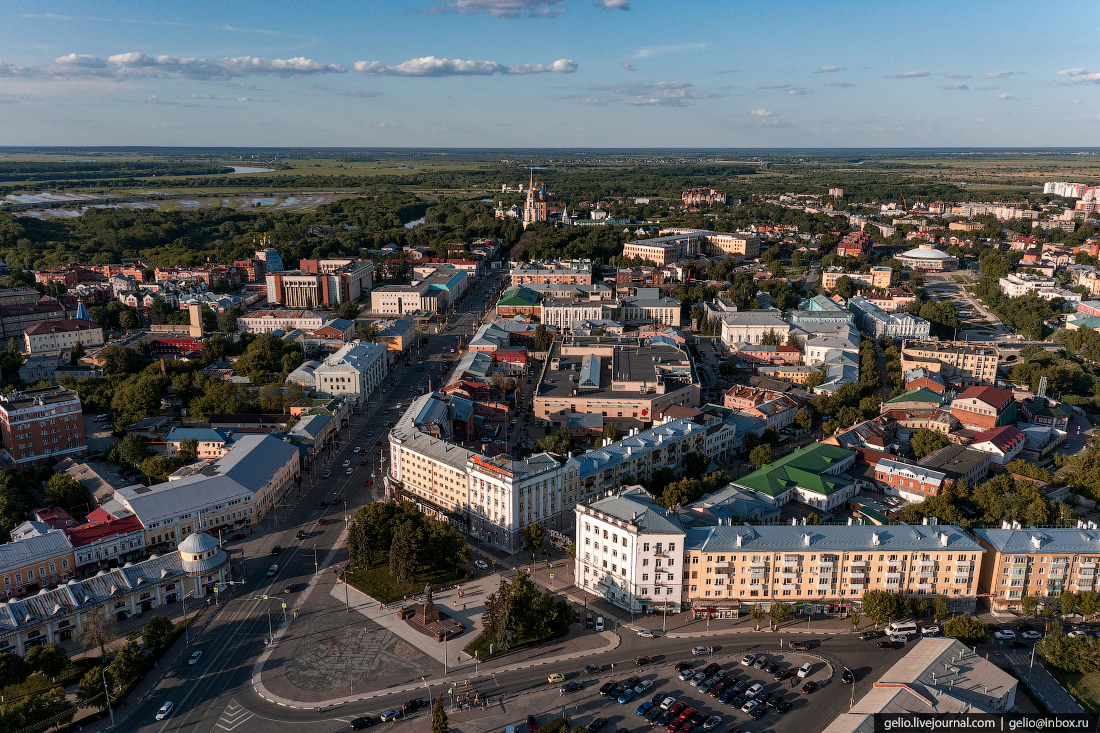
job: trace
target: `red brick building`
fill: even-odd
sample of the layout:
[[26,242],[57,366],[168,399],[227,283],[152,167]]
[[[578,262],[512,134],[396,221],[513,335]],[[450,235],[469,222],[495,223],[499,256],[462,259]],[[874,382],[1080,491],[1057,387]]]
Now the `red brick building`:
[[872,239],[870,234],[866,232],[861,231],[850,233],[844,237],[838,245],[837,250],[837,254],[842,256],[857,257],[870,254],[872,250]]
[[87,447],[82,419],[82,406],[77,393],[59,386],[0,395],[0,436],[3,440],[4,449],[2,453],[17,469],[39,464],[48,458],[83,457],[87,455]]
[[992,386],[974,386],[967,389],[951,402],[951,413],[964,427],[979,431],[987,431],[1000,426],[1015,423],[1016,405],[1012,393]]

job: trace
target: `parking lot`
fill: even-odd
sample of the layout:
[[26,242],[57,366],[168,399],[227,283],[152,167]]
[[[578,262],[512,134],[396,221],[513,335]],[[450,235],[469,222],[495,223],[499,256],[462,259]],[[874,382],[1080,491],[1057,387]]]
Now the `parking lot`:
[[[762,653],[748,665],[741,663],[745,655],[685,656],[684,660],[667,659],[655,664],[632,665],[626,670],[590,666],[586,672],[564,675],[566,682],[547,686],[545,691],[517,698],[511,705],[518,729],[525,730],[525,715],[534,715],[539,726],[565,715],[570,725],[586,726],[589,730],[636,731],[661,728],[676,732],[712,731],[816,730],[821,728],[822,715],[836,715],[836,711],[824,712],[821,708],[836,696],[834,689],[822,695],[822,688],[840,685],[846,703],[852,689],[840,681],[844,670],[817,655],[812,647],[808,652],[776,651]],[[807,663],[812,666],[804,678],[798,677],[798,668]],[[582,686],[574,692],[561,692],[571,684]],[[816,688],[802,694],[801,689],[809,682]],[[898,657],[890,655],[883,660],[895,661]],[[638,691],[624,694],[628,688]]]

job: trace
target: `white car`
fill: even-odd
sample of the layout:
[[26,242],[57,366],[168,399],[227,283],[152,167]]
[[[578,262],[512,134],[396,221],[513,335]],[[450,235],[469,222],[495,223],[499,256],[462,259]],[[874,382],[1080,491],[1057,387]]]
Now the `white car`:
[[923,635],[938,635],[942,629],[937,625],[929,625],[931,626],[922,627],[920,630]]
[[485,561],[478,559],[480,560],[476,560],[474,564],[476,569],[484,571],[488,569],[488,565]]
[[713,647],[705,647],[700,646],[692,648],[692,654],[697,656],[702,655],[709,655],[713,653]]
[[156,714],[156,720],[160,721],[166,719],[171,713],[174,707],[172,702],[168,701],[163,704]]
[[722,717],[716,715],[707,719],[703,725],[703,729],[708,731],[713,730],[719,726],[722,722]]
[[651,688],[654,684],[652,680],[642,680],[634,689],[636,695],[640,695],[644,693]]
[[750,713],[758,707],[759,703],[754,700],[749,700],[742,706],[741,711],[745,713]]
[[707,678],[702,672],[698,672],[692,676],[690,680],[690,685],[693,687],[697,687]]
[[655,638],[654,632],[649,630],[643,630],[638,632],[637,631],[637,635],[644,638]]
[[677,698],[669,696],[665,698],[661,701],[660,706],[661,709],[666,711],[677,702]]
[[1029,630],[1022,632],[1021,637],[1024,639],[1038,639],[1042,638],[1042,633],[1037,631],[1032,630]]
[[1076,638],[1086,638],[1089,636],[1086,632],[1078,630],[1074,630],[1066,634],[1067,637]]
[[904,634],[893,634],[889,636],[890,641],[894,642],[905,643],[908,641],[908,636]]
[[272,577],[278,572],[279,568],[278,564],[273,564],[268,568],[267,572],[267,576]]
[[353,453],[357,454],[361,452],[361,447],[359,446],[355,446],[353,449]]
[[348,468],[350,466],[351,462],[350,460],[345,460],[342,465],[344,468]]
[[201,650],[200,651],[196,651],[189,657],[188,664],[193,665],[197,664],[203,653]]
[[994,638],[1002,640],[1011,640],[1016,638],[1015,632],[1011,630],[1002,630],[994,633]]
[[756,656],[752,654],[747,654],[741,659],[740,664],[743,666],[751,667],[755,661]]
[[763,685],[760,683],[756,683],[749,688],[745,693],[747,697],[751,699],[757,697],[763,690]]
[[353,471],[353,469],[349,467],[349,468],[346,469],[345,474],[349,476],[352,475]]
[[812,671],[812,663],[805,663],[798,669],[797,674],[798,679],[802,679],[810,675]]

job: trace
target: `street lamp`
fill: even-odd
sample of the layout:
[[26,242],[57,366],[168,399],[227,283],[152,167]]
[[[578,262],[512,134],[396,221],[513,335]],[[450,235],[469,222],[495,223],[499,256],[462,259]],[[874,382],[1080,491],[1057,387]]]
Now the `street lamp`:
[[184,617],[185,631],[185,645],[189,644],[189,625],[187,617],[186,602],[186,597],[193,595],[195,591],[191,591],[186,593],[182,598]]
[[113,713],[113,709],[111,705],[110,694],[107,684],[105,674],[106,668],[101,666],[101,675],[103,680],[107,705],[109,712],[112,726],[116,725]]

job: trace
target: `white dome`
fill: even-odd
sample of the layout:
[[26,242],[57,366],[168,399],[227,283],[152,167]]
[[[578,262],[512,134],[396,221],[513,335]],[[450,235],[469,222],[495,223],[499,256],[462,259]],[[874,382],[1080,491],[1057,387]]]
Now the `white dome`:
[[946,259],[952,257],[948,253],[931,247],[920,247],[903,253],[901,257],[913,259]]
[[183,540],[177,549],[182,553],[195,554],[202,554],[218,546],[218,541],[211,536],[205,533],[193,533]]

